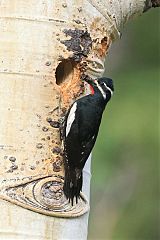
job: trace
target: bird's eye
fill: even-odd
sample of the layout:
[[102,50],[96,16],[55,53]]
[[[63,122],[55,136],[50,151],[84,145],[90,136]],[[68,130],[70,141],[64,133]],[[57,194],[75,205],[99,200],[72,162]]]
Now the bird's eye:
[[102,85],[103,82],[102,81],[98,81],[98,84],[101,85]]

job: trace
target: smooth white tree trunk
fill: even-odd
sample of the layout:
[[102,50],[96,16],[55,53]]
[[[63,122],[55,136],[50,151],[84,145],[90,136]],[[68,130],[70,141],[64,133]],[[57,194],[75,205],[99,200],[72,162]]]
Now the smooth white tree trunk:
[[71,206],[65,198],[62,190],[64,171],[63,167],[62,146],[60,138],[59,122],[63,117],[71,103],[76,99],[89,91],[82,83],[81,76],[87,74],[94,78],[102,76],[104,69],[104,63],[107,52],[112,42],[120,36],[120,29],[132,16],[141,14],[146,9],[152,7],[153,3],[159,5],[158,1],[134,0],[114,0],[110,1],[82,0],[61,1],[45,0],[0,0],[0,112],[0,202],[0,239],[50,239],[54,240],[67,239],[86,239],[89,213],[90,169],[90,158],[85,166],[84,173],[83,195],[78,205]]

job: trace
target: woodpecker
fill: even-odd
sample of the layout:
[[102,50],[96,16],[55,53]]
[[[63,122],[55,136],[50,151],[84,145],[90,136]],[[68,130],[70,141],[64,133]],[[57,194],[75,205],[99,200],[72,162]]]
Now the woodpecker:
[[63,190],[66,197],[71,202],[73,207],[74,198],[76,199],[76,203],[78,203],[78,199],[80,196],[80,192],[82,188],[83,179],[83,175],[82,171],[87,160],[91,152],[96,141],[103,112],[114,91],[113,81],[109,78],[104,77],[94,80],[86,77],[84,80],[89,84],[91,89],[91,93],[79,99],[72,104],[67,113],[65,118],[63,131],[64,145],[64,158],[65,174],[64,185]]

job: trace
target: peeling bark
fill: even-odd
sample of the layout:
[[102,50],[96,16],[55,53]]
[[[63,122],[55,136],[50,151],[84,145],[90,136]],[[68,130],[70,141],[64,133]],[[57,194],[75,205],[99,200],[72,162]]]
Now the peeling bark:
[[151,0],[152,6],[152,7],[156,8],[154,7],[160,7],[160,0]]
[[144,11],[145,12],[152,8],[160,7],[160,0],[146,0],[145,4]]

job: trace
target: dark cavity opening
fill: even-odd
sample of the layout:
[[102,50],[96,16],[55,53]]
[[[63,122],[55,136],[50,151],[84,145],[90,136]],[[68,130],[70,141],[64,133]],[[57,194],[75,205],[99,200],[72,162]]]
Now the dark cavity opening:
[[62,60],[57,67],[55,75],[56,77],[56,83],[57,85],[61,85],[63,82],[71,80],[73,75],[75,64],[73,61],[69,60]]

